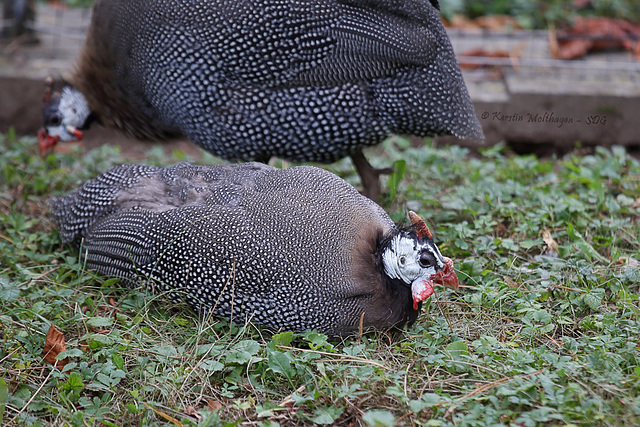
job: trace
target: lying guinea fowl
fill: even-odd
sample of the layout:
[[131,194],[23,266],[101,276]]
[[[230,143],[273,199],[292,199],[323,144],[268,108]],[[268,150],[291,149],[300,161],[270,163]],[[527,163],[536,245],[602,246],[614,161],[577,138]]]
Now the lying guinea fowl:
[[366,195],[375,197],[379,191],[379,172],[371,167],[360,150],[379,143],[390,134],[432,135],[449,133],[461,138],[484,138],[448,37],[439,17],[437,0],[200,0],[189,1],[137,0],[98,0],[95,4],[91,24],[69,86],[45,97],[45,128],[40,131],[40,148],[44,151],[59,140],[77,140],[93,119],[142,139],[160,139],[183,134],[208,151],[227,160],[255,160],[266,162],[273,156],[296,161],[332,162],[350,155],[363,180]]
[[184,164],[165,169],[144,165],[128,165],[116,167],[65,196],[52,199],[50,205],[64,241],[76,243],[88,267],[106,275],[120,277],[129,285],[150,284],[155,289],[167,291],[173,300],[187,302],[194,309],[241,321],[249,320],[275,330],[295,330],[316,329],[330,335],[344,335],[362,328],[386,328],[414,323],[423,300],[432,294],[434,282],[457,289],[458,283],[451,260],[441,255],[426,224],[411,211],[412,227],[399,230],[382,209],[343,180],[329,172],[314,167],[304,166],[281,170],[259,163],[204,167]]

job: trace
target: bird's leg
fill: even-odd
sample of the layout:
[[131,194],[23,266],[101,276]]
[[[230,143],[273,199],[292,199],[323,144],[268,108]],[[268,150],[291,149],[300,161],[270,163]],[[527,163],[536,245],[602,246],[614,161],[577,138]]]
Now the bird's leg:
[[259,155],[261,156],[256,156],[253,160],[253,161],[263,163],[267,165],[269,165],[269,163],[272,157],[269,155]]
[[363,194],[376,202],[381,190],[379,175],[387,175],[393,172],[392,168],[377,169],[372,167],[365,157],[361,150],[351,154],[351,158],[361,179],[363,187]]

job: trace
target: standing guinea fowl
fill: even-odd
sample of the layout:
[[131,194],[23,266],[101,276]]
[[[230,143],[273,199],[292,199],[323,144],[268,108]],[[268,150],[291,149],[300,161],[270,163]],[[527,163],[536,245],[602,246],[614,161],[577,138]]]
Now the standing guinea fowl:
[[281,170],[259,163],[246,164],[204,167],[184,164],[164,169],[145,165],[127,165],[116,167],[65,196],[52,199],[50,205],[64,241],[77,244],[87,267],[109,276],[121,277],[128,285],[147,284],[155,289],[167,291],[172,299],[186,302],[195,309],[243,322],[248,320],[275,330],[295,330],[316,329],[330,335],[344,335],[360,329],[400,327],[416,320],[423,300],[433,294],[434,282],[457,289],[458,283],[451,260],[441,255],[425,222],[410,211],[411,227],[399,230],[381,208],[334,174],[314,167],[304,166]]
[[484,138],[448,37],[439,17],[438,0],[98,0],[95,4],[90,27],[68,87],[45,97],[45,128],[40,131],[40,147],[43,151],[57,142],[77,140],[93,119],[142,139],[162,139],[182,134],[213,154],[229,160],[255,160],[266,162],[273,156],[296,161],[332,162],[350,155],[362,179],[366,195],[377,196],[381,171],[373,169],[362,154],[362,147],[378,144],[391,134],[433,135],[452,134],[461,138],[480,139]]

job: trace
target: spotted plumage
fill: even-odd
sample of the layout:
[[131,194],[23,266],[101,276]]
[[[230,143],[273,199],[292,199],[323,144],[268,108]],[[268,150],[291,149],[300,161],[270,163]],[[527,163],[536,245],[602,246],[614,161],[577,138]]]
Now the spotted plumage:
[[[228,160],[267,160],[273,156],[296,161],[332,162],[346,156],[360,153],[361,148],[377,144],[391,134],[437,135],[452,134],[462,138],[482,139],[482,132],[434,0],[97,0],[86,42],[69,83],[84,97],[95,119],[141,138],[164,138],[182,133],[207,150]],[[56,130],[69,119],[51,107],[44,116],[50,138],[68,139],[70,134]]]
[[154,289],[168,292],[172,299],[186,302],[198,311],[207,311],[242,322],[251,321],[274,330],[295,330],[316,329],[331,335],[343,335],[363,328],[386,328],[412,323],[418,317],[420,301],[432,294],[434,282],[457,288],[457,282],[451,261],[441,255],[431,238],[411,229],[399,230],[382,209],[340,178],[326,171],[312,167],[298,167],[281,170],[258,163],[206,167],[184,164],[165,169],[142,165],[128,165],[116,167],[65,196],[52,199],[49,204],[63,240],[78,245],[88,267],[105,275],[120,277],[129,285],[150,284]]

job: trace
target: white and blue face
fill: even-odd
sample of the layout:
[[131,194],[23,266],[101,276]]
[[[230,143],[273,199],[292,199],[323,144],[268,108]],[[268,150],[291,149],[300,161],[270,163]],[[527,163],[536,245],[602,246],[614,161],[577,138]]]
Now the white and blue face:
[[68,86],[63,88],[62,92],[57,103],[52,100],[51,104],[45,107],[44,127],[45,127],[48,135],[61,141],[75,141],[82,138],[82,133],[78,130],[84,127],[91,113],[89,106],[86,99],[82,93],[75,89]]
[[436,245],[431,240],[420,240],[408,233],[400,233],[392,239],[391,243],[383,254],[383,261],[385,272],[389,277],[399,279],[406,283],[411,283],[419,277],[429,277],[444,268],[445,261]]
[[384,269],[386,275],[393,279],[398,279],[403,282],[411,285],[414,309],[417,309],[419,302],[431,296],[434,291],[434,276],[444,270],[449,260],[443,257],[437,247],[431,239],[419,239],[415,234],[402,232],[393,237],[389,245],[381,256]]

